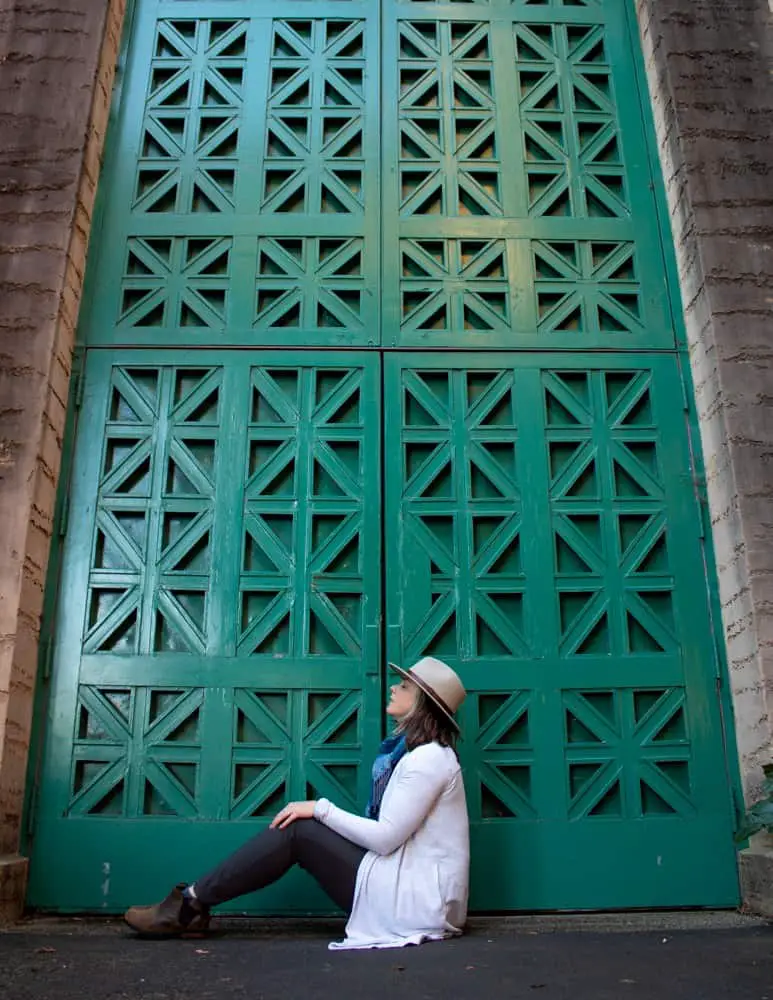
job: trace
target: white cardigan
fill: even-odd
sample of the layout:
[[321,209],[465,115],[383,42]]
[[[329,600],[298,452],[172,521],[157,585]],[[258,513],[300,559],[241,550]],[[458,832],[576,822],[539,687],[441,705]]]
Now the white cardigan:
[[469,879],[469,825],[462,774],[453,750],[435,743],[422,745],[400,758],[384,793],[378,821],[364,818],[340,809],[324,798],[317,801],[314,815],[317,820],[368,851],[358,869],[353,906],[343,942],[329,945],[331,949],[378,948],[403,946],[460,934],[466,920]]

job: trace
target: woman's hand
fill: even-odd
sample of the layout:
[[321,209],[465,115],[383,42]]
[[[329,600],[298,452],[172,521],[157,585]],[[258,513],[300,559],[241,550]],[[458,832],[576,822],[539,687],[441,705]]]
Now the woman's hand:
[[311,801],[295,802],[289,803],[276,815],[270,825],[270,828],[274,828],[283,829],[296,820],[313,818],[316,801],[310,800]]

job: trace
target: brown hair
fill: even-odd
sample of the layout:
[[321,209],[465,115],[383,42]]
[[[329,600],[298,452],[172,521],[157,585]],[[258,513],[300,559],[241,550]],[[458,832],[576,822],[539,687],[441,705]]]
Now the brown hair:
[[399,723],[398,730],[405,735],[407,748],[410,751],[426,743],[436,742],[440,745],[449,747],[455,750],[458,732],[449,719],[421,689],[417,687],[417,696],[413,711]]

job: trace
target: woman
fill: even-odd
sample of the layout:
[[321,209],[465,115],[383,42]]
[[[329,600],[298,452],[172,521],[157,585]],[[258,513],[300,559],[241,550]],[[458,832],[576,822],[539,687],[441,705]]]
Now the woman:
[[454,746],[459,727],[452,716],[467,695],[457,675],[446,663],[427,656],[407,671],[393,665],[403,681],[392,687],[387,713],[398,721],[395,733],[384,742],[374,764],[371,794],[365,817],[348,813],[325,799],[287,804],[266,829],[193,885],[179,884],[160,905],[130,908],[124,917],[131,928],[144,935],[167,936],[202,932],[208,928],[210,908],[274,882],[296,863],[310,873],[339,907],[349,913],[345,941],[330,948],[397,947],[460,934],[466,919],[468,893],[469,829],[463,781]]

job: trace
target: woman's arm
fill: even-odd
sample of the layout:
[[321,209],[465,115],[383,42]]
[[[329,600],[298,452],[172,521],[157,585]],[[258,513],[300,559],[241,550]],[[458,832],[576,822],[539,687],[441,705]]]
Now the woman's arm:
[[[338,808],[326,799],[318,799],[314,812],[316,819],[357,845],[381,855],[389,854],[403,844],[422,824],[446,784],[448,774],[445,760],[439,761],[434,753],[422,752],[422,747],[403,758],[403,765],[390,781],[388,801],[382,808],[378,820],[367,819]],[[394,789],[391,782],[396,782]]]

